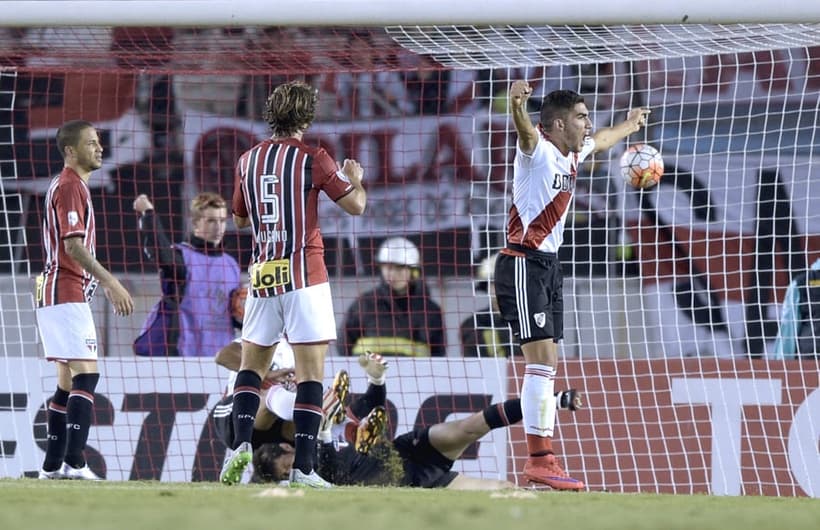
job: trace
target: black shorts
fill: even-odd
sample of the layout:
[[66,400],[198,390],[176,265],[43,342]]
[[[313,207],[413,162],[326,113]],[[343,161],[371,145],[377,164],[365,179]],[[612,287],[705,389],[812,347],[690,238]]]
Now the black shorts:
[[395,438],[393,442],[394,447],[402,459],[404,467],[404,485],[412,487],[431,488],[443,488],[447,486],[458,476],[457,472],[450,471],[454,462],[444,456],[429,443],[429,428],[416,428],[412,431]]
[[559,259],[556,255],[524,249],[514,249],[524,256],[514,256],[502,253],[497,258],[494,275],[494,283],[499,309],[502,316],[509,324],[521,344],[552,338],[556,342],[563,338],[563,276]]

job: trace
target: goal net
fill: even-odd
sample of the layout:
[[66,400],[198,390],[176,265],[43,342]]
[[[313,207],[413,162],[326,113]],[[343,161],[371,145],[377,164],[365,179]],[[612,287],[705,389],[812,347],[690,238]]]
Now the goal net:
[[[556,387],[583,391],[584,410],[558,412],[555,446],[568,472],[596,491],[820,496],[817,336],[778,337],[788,285],[820,258],[820,175],[817,129],[820,110],[820,25],[810,24],[686,25],[625,26],[127,27],[0,28],[0,286],[0,417],[0,476],[32,475],[40,466],[45,445],[45,403],[55,389],[55,371],[41,357],[32,297],[33,278],[43,267],[41,222],[46,184],[63,167],[53,136],[64,120],[82,118],[96,123],[105,148],[104,163],[89,182],[97,214],[97,256],[133,293],[138,310],[129,318],[116,317],[101,293],[92,304],[101,345],[101,378],[87,454],[94,470],[110,479],[215,480],[225,448],[215,435],[210,413],[222,395],[229,372],[215,364],[213,350],[196,357],[134,355],[134,342],[162,293],[157,262],[143,252],[134,199],[147,194],[171,242],[186,241],[192,232],[189,201],[204,190],[232,197],[234,164],[241,153],[270,134],[261,112],[272,86],[302,78],[318,90],[320,106],[305,141],[325,148],[338,161],[353,157],[364,165],[369,207],[362,217],[350,218],[324,196],[319,212],[340,340],[330,347],[325,375],[347,368],[356,392],[363,392],[366,380],[352,354],[366,347],[396,349],[387,375],[392,434],[458,417],[519,393],[524,365],[487,292],[487,261],[504,245],[516,138],[507,110],[507,89],[516,78],[530,81],[533,120],[542,96],[559,87],[583,94],[596,129],[620,122],[631,107],[650,107],[649,127],[582,165],[574,183],[574,200],[560,254],[564,272],[565,328]],[[468,475],[517,481],[527,453],[522,430],[496,430],[466,451],[453,468]],[[418,251],[419,271],[409,295],[392,295],[382,279],[379,251],[386,239],[406,237]],[[640,191],[623,182],[619,157],[633,143],[647,143],[660,150],[666,169],[658,186]],[[245,269],[251,253],[250,234],[229,224],[222,247]]]

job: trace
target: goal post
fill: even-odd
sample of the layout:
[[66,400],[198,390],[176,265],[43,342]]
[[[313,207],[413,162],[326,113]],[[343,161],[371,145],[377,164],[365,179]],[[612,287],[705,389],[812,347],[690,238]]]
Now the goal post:
[[[102,345],[101,380],[90,444],[91,466],[111,479],[213,480],[225,450],[215,438],[209,414],[224,389],[225,374],[205,351],[200,359],[134,357],[132,345],[161,290],[156,266],[141,251],[133,200],[139,192],[150,195],[172,241],[190,236],[189,200],[201,190],[231,197],[236,156],[269,133],[261,109],[272,85],[302,78],[319,90],[320,109],[306,139],[338,159],[357,158],[365,167],[369,201],[367,213],[353,220],[324,199],[319,212],[340,335],[359,296],[381,283],[377,249],[387,237],[408,237],[420,250],[424,288],[440,309],[443,334],[428,346],[443,358],[392,358],[388,382],[392,428],[400,431],[462,415],[519,392],[523,370],[522,358],[495,357],[514,350],[492,306],[479,266],[502,247],[511,193],[515,133],[506,111],[509,83],[526,78],[534,87],[532,117],[542,96],[559,87],[583,94],[596,129],[617,123],[636,105],[651,108],[649,127],[580,167],[561,257],[564,264],[565,331],[557,385],[584,391],[585,410],[558,413],[556,447],[569,472],[597,491],[820,496],[817,450],[818,362],[816,355],[773,355],[781,304],[790,279],[820,258],[820,137],[820,31],[818,7],[806,2],[747,2],[741,12],[710,11],[710,3],[697,1],[678,8],[592,1],[583,12],[551,13],[545,2],[515,2],[527,20],[506,4],[447,3],[447,14],[423,1],[406,6],[377,2],[304,2],[299,12],[270,14],[256,2],[166,2],[130,2],[127,12],[102,1],[87,10],[57,2],[13,2],[0,24],[0,131],[0,308],[3,343],[0,349],[0,476],[19,476],[37,470],[44,445],[44,402],[55,389],[52,368],[39,358],[30,278],[41,270],[40,230],[44,184],[62,166],[52,138],[62,120],[84,117],[98,125],[105,148],[104,164],[90,182],[97,212],[98,254],[136,296],[137,312],[129,319],[116,318],[101,295],[92,305]],[[523,431],[518,427],[492,434],[470,449],[454,469],[471,475],[517,481],[526,456]],[[641,191],[629,187],[620,176],[619,155],[635,142],[650,143],[663,157],[666,171],[657,187]],[[355,393],[364,389],[365,378],[341,341],[332,346],[325,372],[349,369]],[[247,267],[250,234],[229,227],[223,247]],[[429,325],[401,331],[427,333]]]
[[580,8],[568,5],[559,7],[551,3],[537,0],[516,0],[512,2],[484,2],[479,10],[472,0],[450,0],[445,4],[435,0],[424,0],[403,4],[380,0],[305,0],[299,3],[279,5],[274,10],[266,0],[128,0],[127,9],[120,0],[76,0],[70,4],[57,0],[11,0],[6,2],[9,13],[0,24],[10,26],[44,25],[49,26],[106,25],[158,26],[163,25],[219,26],[283,25],[330,26],[446,25],[450,24],[491,25],[540,23],[560,25],[613,24],[635,23],[638,17],[641,24],[665,24],[703,23],[710,24],[764,23],[820,21],[820,7],[812,3],[795,0],[749,0],[741,7],[729,4],[716,4],[707,0],[692,0],[684,4],[664,2],[648,3],[635,0],[625,0],[615,3],[604,0],[589,0]]

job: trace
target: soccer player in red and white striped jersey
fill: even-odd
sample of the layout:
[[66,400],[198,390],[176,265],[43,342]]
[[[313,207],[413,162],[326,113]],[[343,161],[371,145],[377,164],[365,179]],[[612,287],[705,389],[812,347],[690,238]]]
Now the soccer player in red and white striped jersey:
[[559,90],[549,93],[542,102],[538,127],[532,124],[526,108],[532,89],[525,80],[517,80],[509,89],[509,107],[518,136],[513,175],[513,202],[509,215],[506,246],[496,260],[494,279],[499,310],[518,338],[526,363],[521,392],[521,406],[529,456],[523,471],[524,477],[530,481],[547,485],[555,489],[578,490],[585,488],[583,482],[568,476],[557,461],[551,444],[555,420],[554,382],[557,369],[558,343],[563,337],[563,277],[557,253],[563,239],[564,225],[572,200],[578,166],[590,154],[610,148],[645,125],[649,108],[631,109],[624,122],[592,132],[592,124],[583,97],[573,91]]
[[126,288],[95,258],[95,219],[88,184],[92,171],[101,167],[103,150],[96,130],[89,121],[75,120],[66,122],[57,132],[57,144],[65,163],[64,169],[51,183],[46,194],[43,225],[43,238],[45,249],[45,270],[37,279],[36,297],[38,326],[47,360],[56,361],[58,380],[57,389],[49,404],[47,417],[48,439],[45,459],[38,477],[42,479],[68,478],[79,479],[99,479],[88,467],[83,454],[90,426],[95,390],[98,380],[96,331],[89,304],[99,282],[117,314],[128,315],[133,311],[133,301]]
[[308,146],[302,136],[314,120],[317,102],[317,91],[300,81],[279,85],[267,100],[265,115],[273,135],[241,155],[236,167],[235,189],[232,204],[235,225],[252,228],[254,249],[249,269],[250,285],[243,322],[241,367],[235,382],[233,417],[236,438],[226,457],[220,477],[222,483],[229,485],[238,483],[253,454],[250,444],[255,416],[260,401],[259,392],[261,380],[269,369],[274,348],[281,335],[285,335],[295,351],[297,389],[294,411],[295,435],[295,460],[290,482],[315,487],[330,487],[315,471],[316,438],[322,417],[324,359],[328,342],[336,339],[336,326],[318,219],[318,195],[323,192],[348,214],[359,215],[365,210],[366,193],[362,185],[363,170],[358,162],[349,159],[340,167],[323,148]]

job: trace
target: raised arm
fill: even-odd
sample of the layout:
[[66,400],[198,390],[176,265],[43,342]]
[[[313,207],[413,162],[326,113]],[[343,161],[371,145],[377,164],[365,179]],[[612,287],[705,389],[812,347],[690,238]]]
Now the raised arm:
[[145,194],[141,194],[134,201],[133,208],[140,215],[139,226],[142,249],[147,258],[154,261],[163,272],[166,278],[172,278],[178,281],[184,281],[186,277],[186,271],[183,257],[180,252],[173,248],[171,240],[167,235],[150,199]]
[[618,142],[630,135],[639,131],[642,127],[646,125],[648,115],[651,113],[650,109],[643,107],[630,110],[625,121],[612,127],[604,128],[595,131],[592,137],[595,142],[595,152],[607,150],[614,146]]
[[114,307],[115,313],[122,316],[130,315],[134,308],[134,303],[130,294],[122,285],[88,250],[84,245],[83,237],[69,237],[64,240],[64,247],[68,255],[74,260],[86,271],[98,280],[104,289],[105,294]]
[[538,132],[533,124],[527,111],[527,102],[532,92],[530,85],[525,80],[517,80],[511,86],[508,93],[509,101],[509,110],[515,126],[518,137],[518,144],[521,150],[526,154],[530,154],[534,151],[538,141]]
[[363,168],[356,160],[346,159],[340,171],[347,177],[354,189],[335,202],[346,212],[352,215],[360,215],[365,212],[367,197],[366,192],[362,185],[363,173]]

